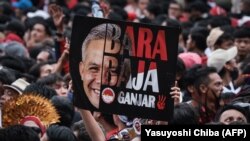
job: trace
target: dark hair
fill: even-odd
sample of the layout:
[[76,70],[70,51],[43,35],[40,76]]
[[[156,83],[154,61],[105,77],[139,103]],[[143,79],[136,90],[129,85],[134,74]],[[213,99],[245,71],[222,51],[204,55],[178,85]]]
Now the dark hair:
[[190,32],[191,34],[195,33],[199,33],[202,34],[206,39],[209,34],[209,31],[207,27],[200,26],[196,26],[196,27],[191,28]]
[[48,99],[50,99],[54,96],[57,95],[56,91],[53,89],[49,87],[44,85],[40,85],[36,83],[32,83],[34,84],[31,84],[25,88],[23,92],[24,94],[27,93],[32,93],[40,95]]
[[30,68],[29,73],[29,74],[33,75],[35,78],[36,79],[40,77],[40,72],[42,67],[50,63],[46,62],[42,62],[40,63],[35,64]]
[[155,17],[163,13],[163,11],[159,4],[153,3],[155,2],[150,2],[147,7],[147,11],[148,9],[149,13],[152,13]]
[[22,22],[21,22],[17,20],[12,20],[14,21],[11,21],[7,24],[6,29],[6,30],[16,33],[20,38],[24,38],[23,37],[25,31],[25,28]]
[[196,42],[195,43],[197,48],[202,51],[206,51],[205,50],[207,47],[206,42],[206,38],[202,33],[194,32],[192,33],[191,34],[192,41]]
[[47,75],[49,76],[45,76],[43,77],[38,79],[36,83],[41,84],[39,85],[44,85],[51,86],[57,82],[58,81],[64,81],[62,76],[60,74],[56,73],[52,73],[52,74]]
[[31,128],[23,125],[12,125],[14,126],[10,126],[4,129],[3,128],[3,132],[5,132],[5,140],[0,139],[2,140],[0,141],[40,141],[38,134]]
[[52,125],[46,130],[47,138],[48,136],[48,141],[77,141],[77,139],[73,133],[68,127],[56,125]]
[[83,120],[81,120],[79,121],[74,123],[71,128],[73,132],[77,132],[76,138],[77,136],[78,141],[91,141],[91,139],[85,127]]
[[108,16],[108,19],[119,21],[120,21],[124,20],[121,15],[120,16],[117,12],[116,14],[116,11],[111,11]]
[[198,0],[194,0],[196,1],[193,1],[187,5],[186,10],[190,12],[193,10],[198,11],[200,11],[202,13],[207,13],[209,9],[208,6],[209,5],[207,5],[203,2]]
[[[231,41],[229,40],[233,41],[233,38],[231,34],[229,33],[224,32],[217,40],[214,45],[215,47],[220,46],[221,46],[223,42],[227,41]],[[219,48],[214,48],[217,49]]]
[[213,73],[217,73],[216,68],[212,67],[210,67],[199,65],[194,65],[193,67],[188,70],[184,76],[184,80],[186,83],[185,82],[185,87],[192,85],[196,86],[195,87],[195,88],[199,88],[200,83],[201,84],[205,84],[206,85],[210,82],[209,75],[209,74]]
[[184,63],[182,59],[178,57],[177,56],[177,61],[176,72],[182,74],[185,72],[186,68]]
[[118,6],[112,6],[113,11],[119,15],[121,16],[122,20],[127,20],[128,18],[128,13],[122,8]]
[[234,33],[234,38],[249,38],[250,36],[250,28],[242,27],[237,29],[236,29]]
[[60,96],[53,96],[51,99],[51,101],[55,107],[60,116],[60,123],[58,123],[58,124],[69,127],[71,126],[74,116],[75,113],[73,104],[72,104],[68,98]]
[[44,26],[45,31],[47,35],[51,36],[52,34],[52,32],[48,23],[44,20],[37,20],[32,27],[32,30],[36,24],[40,24]]
[[198,88],[199,88],[200,84],[204,84],[206,85],[210,83],[210,80],[209,75],[212,73],[217,73],[216,68],[212,67],[210,67],[204,66],[206,67],[199,68],[196,72],[196,78],[194,84],[195,87]]
[[107,122],[111,125],[115,126],[114,120],[113,119],[113,115],[112,114],[102,113],[101,112],[101,116],[105,119],[104,120]]
[[9,56],[4,56],[0,57],[0,64],[3,66],[10,68],[19,72],[24,73],[25,71],[25,65],[23,61],[19,59],[15,58],[17,57]]
[[231,23],[230,18],[223,16],[212,16],[210,20],[209,18],[209,26],[210,24],[211,28],[214,28],[227,25],[231,25]]
[[4,84],[10,84],[16,80],[14,73],[7,68],[5,68],[1,66],[0,67],[0,82],[2,82]]
[[198,124],[199,120],[198,116],[198,112],[190,105],[187,103],[181,103],[177,105],[174,108],[174,114],[172,120],[169,121],[169,124],[171,125],[175,125],[192,124]]

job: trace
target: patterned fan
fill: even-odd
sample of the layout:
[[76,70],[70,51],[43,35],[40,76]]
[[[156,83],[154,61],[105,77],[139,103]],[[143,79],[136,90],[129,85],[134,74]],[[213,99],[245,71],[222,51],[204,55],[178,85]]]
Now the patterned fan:
[[12,125],[19,124],[22,119],[26,116],[35,116],[39,118],[44,126],[47,127],[51,124],[59,122],[59,116],[56,110],[50,101],[47,99],[38,95],[30,94],[24,94],[17,97],[15,97],[7,101],[3,106],[2,112],[3,116],[3,127],[6,127]]

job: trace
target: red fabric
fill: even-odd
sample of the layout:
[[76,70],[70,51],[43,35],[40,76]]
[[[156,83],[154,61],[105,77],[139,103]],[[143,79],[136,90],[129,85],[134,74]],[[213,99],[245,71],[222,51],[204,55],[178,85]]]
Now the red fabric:
[[207,63],[207,58],[208,60],[207,56],[201,56],[202,64],[202,65],[206,65]]
[[238,19],[234,18],[231,18],[231,26],[233,27],[237,27],[238,25]]
[[209,12],[212,16],[226,16],[227,15],[226,11],[222,8],[218,6],[214,6],[216,7],[211,8]]
[[[65,47],[64,47],[66,42],[67,41],[63,40],[59,42],[60,46],[60,54],[62,54],[65,49]],[[63,70],[65,74],[69,73],[69,61],[68,61],[66,62],[65,62],[63,66]]]
[[70,0],[67,4],[68,8],[71,9],[75,7],[78,2],[78,0]]
[[45,133],[46,129],[44,125],[42,123],[38,117],[34,116],[27,116],[23,118],[20,122],[21,125],[22,123],[22,125],[27,121],[32,121],[36,123],[39,127],[41,129],[42,135]]
[[11,41],[16,41],[24,45],[24,41],[17,35],[13,33],[9,33],[9,35],[8,33],[4,40],[4,42]]
[[119,129],[117,128],[115,129],[114,129],[106,133],[106,140],[109,140],[111,137],[119,132]]
[[131,21],[135,20],[136,18],[136,14],[134,12],[130,12],[126,14],[128,14],[128,20]]
[[184,13],[179,17],[179,21],[182,22],[188,22],[189,20],[189,14],[188,13]]

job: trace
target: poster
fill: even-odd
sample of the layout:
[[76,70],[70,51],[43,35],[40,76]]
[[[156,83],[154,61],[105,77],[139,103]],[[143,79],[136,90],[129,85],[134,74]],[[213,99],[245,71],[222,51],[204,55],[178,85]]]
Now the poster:
[[145,24],[119,21],[114,21],[105,19],[79,16],[75,16],[73,23],[70,50],[70,73],[73,81],[74,95],[74,105],[80,108],[128,116],[167,121],[173,116],[173,100],[170,95],[170,89],[174,84],[177,55],[179,28],[158,26]]

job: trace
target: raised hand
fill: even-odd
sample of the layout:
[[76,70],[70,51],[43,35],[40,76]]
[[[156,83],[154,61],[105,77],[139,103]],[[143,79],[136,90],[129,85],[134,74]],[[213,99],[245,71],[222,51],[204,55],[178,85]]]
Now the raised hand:
[[181,95],[180,89],[177,85],[177,81],[176,80],[175,85],[174,87],[171,87],[171,92],[170,93],[172,99],[173,97],[174,101],[174,105],[176,105],[180,103]]
[[54,4],[50,4],[49,7],[49,14],[52,16],[55,27],[56,25],[57,31],[63,32],[63,19],[65,15],[63,13],[62,8],[58,5]]

